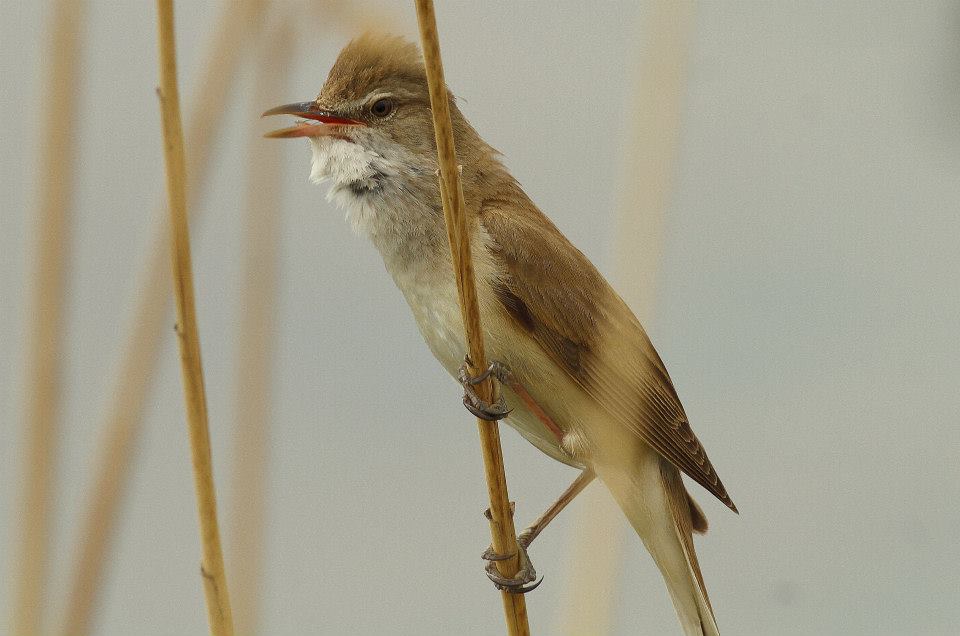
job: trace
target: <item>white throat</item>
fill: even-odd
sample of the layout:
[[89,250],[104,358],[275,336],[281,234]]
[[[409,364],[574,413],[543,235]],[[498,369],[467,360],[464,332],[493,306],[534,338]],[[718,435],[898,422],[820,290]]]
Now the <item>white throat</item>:
[[424,190],[417,185],[425,168],[418,165],[417,159],[399,146],[388,145],[378,151],[369,149],[374,139],[362,139],[357,143],[330,137],[312,138],[312,166],[310,178],[314,183],[330,185],[327,199],[344,210],[346,219],[356,233],[368,236],[377,247],[391,271],[404,264],[393,262],[397,260],[410,261],[411,252],[418,253],[436,245],[445,246],[442,216],[432,198],[437,193]]
[[[313,154],[311,180],[316,183],[330,183],[327,199],[345,210],[347,219],[357,233],[367,235],[378,249],[389,272],[411,308],[422,334],[436,357],[454,374],[461,363],[465,348],[454,274],[452,269],[442,212],[439,208],[432,166],[419,165],[416,159],[399,148],[388,147],[377,153],[343,139],[322,138],[311,139]],[[492,265],[487,259],[477,257],[477,276],[482,279],[491,278]],[[487,253],[478,243],[474,255]]]
[[345,210],[347,220],[358,234],[370,234],[376,229],[372,226],[376,215],[364,191],[372,192],[382,187],[385,176],[396,174],[396,170],[385,161],[382,156],[358,144],[330,137],[311,138],[312,156],[311,181],[317,184],[329,182],[328,200]]

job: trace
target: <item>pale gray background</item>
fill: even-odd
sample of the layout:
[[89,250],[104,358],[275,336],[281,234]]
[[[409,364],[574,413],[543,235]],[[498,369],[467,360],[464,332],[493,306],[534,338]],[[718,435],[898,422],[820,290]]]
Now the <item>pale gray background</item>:
[[[698,550],[720,624],[726,634],[956,634],[960,620],[960,469],[960,337],[960,7],[954,2],[701,2],[696,5],[684,102],[677,186],[667,218],[659,304],[649,330],[670,370],[696,429],[743,513],[738,519],[694,487],[713,524]],[[268,634],[494,634],[502,632],[501,611],[476,557],[489,539],[475,428],[460,406],[457,389],[432,360],[371,245],[353,235],[308,177],[306,143],[285,147],[282,298],[279,304],[268,557],[263,616]],[[636,3],[485,3],[441,2],[440,21],[448,77],[475,126],[498,148],[532,197],[601,268],[607,267],[633,88],[625,79],[644,41],[644,9]],[[87,489],[111,372],[163,182],[155,83],[154,3],[93,1],[83,59],[84,93],[62,113],[78,126],[82,157],[71,263],[63,443],[57,504],[56,563],[67,563],[82,493]],[[171,328],[97,624],[100,634],[199,634],[205,631],[194,504],[180,388]],[[4,0],[0,2],[0,219],[0,615],[8,616],[14,514],[20,476],[25,279],[32,259],[40,52],[49,3]],[[218,482],[227,483],[241,232],[239,225],[252,70],[247,64],[240,88],[223,108],[229,124],[194,239],[198,299]],[[679,633],[658,572],[633,540],[619,581],[611,585],[619,597],[617,634]],[[548,502],[572,475],[505,430],[506,462],[523,521]],[[562,598],[571,525],[564,515],[532,550],[546,581],[528,600],[535,633],[552,633]],[[317,25],[289,70],[289,90],[261,107],[313,97],[349,32]],[[178,28],[183,91],[188,104],[219,2],[179,2]],[[408,35],[416,34],[412,7],[386,2]],[[66,570],[54,570],[54,594],[63,594]],[[222,511],[228,514],[232,493],[221,487]]]

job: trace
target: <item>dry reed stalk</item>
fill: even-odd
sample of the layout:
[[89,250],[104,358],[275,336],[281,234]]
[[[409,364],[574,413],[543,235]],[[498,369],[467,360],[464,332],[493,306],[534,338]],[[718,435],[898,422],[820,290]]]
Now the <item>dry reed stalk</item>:
[[[143,402],[152,377],[151,368],[158,354],[158,343],[142,337],[130,339],[127,355],[123,359],[113,395],[114,401],[98,454],[96,478],[84,509],[81,533],[70,584],[65,617],[59,626],[62,636],[85,636],[90,633],[93,611],[102,583],[105,559],[113,533],[117,512],[137,440]],[[148,279],[140,286],[145,291],[135,315],[137,333],[155,333],[159,335],[168,325],[162,300],[147,302],[149,295],[169,289],[169,275],[162,267],[166,262],[154,253]]]
[[353,35],[367,31],[376,31],[380,32],[389,31],[391,26],[396,23],[396,16],[389,15],[381,11],[371,11],[369,6],[349,0],[320,0],[310,3],[323,27],[329,26],[330,22],[335,22],[339,26]]
[[[153,376],[167,322],[166,315],[170,289],[166,222],[158,226],[149,258],[140,278],[127,342],[114,379],[113,399],[103,425],[104,433],[96,469],[94,486],[86,506],[65,616],[59,631],[65,636],[85,636],[90,633],[93,610],[102,583],[105,560],[113,534],[117,513],[129,472],[132,457],[141,428],[143,407],[148,389]],[[188,202],[195,202],[206,178],[213,140],[221,126],[223,107],[242,54],[260,23],[264,0],[248,0],[238,9],[234,0],[226,0],[199,85],[197,102],[192,109],[186,136],[191,153],[188,158]]]
[[573,529],[571,547],[564,553],[570,555],[568,570],[570,574],[566,588],[556,632],[570,636],[579,636],[586,633],[604,636],[611,633],[613,622],[613,611],[618,589],[617,581],[624,552],[626,529],[622,513],[605,488],[590,488],[583,494],[572,524]]
[[[625,162],[625,190],[619,210],[614,248],[614,277],[624,298],[644,323],[652,317],[660,255],[662,251],[662,229],[676,170],[687,41],[693,12],[690,0],[653,0],[646,29],[649,43],[638,60],[635,105],[630,111],[638,115],[632,123],[632,140]],[[573,573],[565,597],[559,632],[572,636],[587,633],[599,636],[610,633],[613,622],[613,594],[598,594],[597,590],[616,589],[615,583],[623,557],[626,527],[621,513],[607,493],[594,489],[578,509],[569,571]],[[613,340],[604,347],[605,355],[617,355],[620,347]]]
[[[463,208],[463,195],[456,155],[446,87],[443,72],[435,14],[432,0],[415,0],[439,158],[442,202],[469,354],[473,367],[469,370],[474,376],[486,367],[486,363],[466,217]],[[510,507],[497,422],[477,419],[490,503],[490,520],[493,549],[500,554],[518,554],[514,521]],[[501,591],[508,632],[511,636],[530,634],[524,596]],[[497,562],[503,576],[514,576],[519,570],[519,559],[515,556],[511,559]],[[491,400],[497,390],[495,384],[489,379],[478,386],[478,393],[483,400]]]
[[26,317],[31,326],[28,338],[25,411],[26,443],[23,490],[19,518],[19,560],[15,570],[14,595],[10,628],[13,636],[30,636],[41,632],[45,604],[44,591],[48,568],[52,505],[54,501],[55,471],[61,393],[63,321],[66,286],[65,265],[69,251],[67,237],[74,184],[75,120],[64,116],[65,105],[76,105],[80,75],[78,70],[81,25],[87,4],[79,0],[59,0],[54,7],[48,49],[45,56],[43,113],[40,130],[43,136],[37,173],[37,251],[30,313]]
[[[232,502],[228,535],[231,576],[237,633],[254,635],[258,630],[264,552],[269,426],[271,363],[275,346],[274,318],[279,272],[279,242],[282,213],[280,208],[281,146],[264,139],[261,134],[251,134],[249,140],[246,185],[244,284],[240,301],[239,350],[234,402],[235,433],[233,451]],[[258,122],[265,103],[283,91],[286,70],[293,58],[294,31],[290,20],[286,19],[265,39],[258,58],[251,121]]]
[[177,316],[177,332],[185,397],[200,529],[202,554],[201,573],[205,592],[210,630],[215,636],[233,636],[233,624],[218,525],[205,391],[203,377],[200,346],[196,317],[186,198],[186,172],[178,91],[173,6],[173,0],[157,0],[160,79],[158,91],[161,109],[168,204],[171,219],[172,259]]

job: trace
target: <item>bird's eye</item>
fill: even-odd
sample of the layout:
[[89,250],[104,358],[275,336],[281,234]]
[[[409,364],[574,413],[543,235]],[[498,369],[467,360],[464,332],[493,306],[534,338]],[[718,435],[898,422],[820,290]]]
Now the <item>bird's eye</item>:
[[381,118],[385,117],[392,113],[394,108],[394,104],[392,100],[387,98],[381,98],[374,102],[371,107],[372,114]]

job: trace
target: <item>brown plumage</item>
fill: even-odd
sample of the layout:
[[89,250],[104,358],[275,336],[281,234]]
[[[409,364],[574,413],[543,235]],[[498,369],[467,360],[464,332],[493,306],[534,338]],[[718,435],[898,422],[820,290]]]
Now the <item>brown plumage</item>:
[[[502,277],[498,296],[505,310],[524,327],[549,356],[618,421],[733,510],[737,510],[689,424],[666,368],[634,315],[597,270],[521,192],[514,192],[512,197],[486,201],[479,210],[480,222],[492,240],[493,252],[506,276]],[[622,350],[614,356],[596,355],[600,333],[615,333]],[[529,258],[535,248],[538,258]]]
[[[665,366],[636,317],[597,270],[536,207],[502,164],[498,155],[469,124],[450,96],[458,160],[462,163],[462,181],[488,356],[507,364],[533,405],[508,386],[504,391],[514,409],[507,421],[527,439],[554,459],[595,472],[612,493],[661,570],[687,635],[718,634],[693,544],[692,533],[707,531],[706,517],[684,488],[681,470],[736,512],[735,506],[690,425]],[[400,38],[364,35],[343,49],[316,101],[275,108],[269,114],[292,113],[318,122],[279,131],[273,136],[311,138],[313,153],[313,178],[331,182],[330,197],[345,208],[354,228],[370,237],[413,312],[422,334],[437,359],[455,376],[466,350],[440,205],[436,151],[423,68],[416,47]]]

